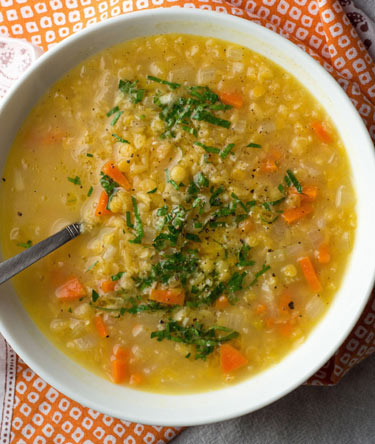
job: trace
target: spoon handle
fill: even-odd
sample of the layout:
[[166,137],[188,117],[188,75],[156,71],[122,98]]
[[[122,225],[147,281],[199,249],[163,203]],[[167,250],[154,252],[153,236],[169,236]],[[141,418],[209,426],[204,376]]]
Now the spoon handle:
[[73,223],[62,230],[38,243],[13,257],[0,263],[0,284],[1,284],[42,258],[67,242],[76,237],[81,233],[80,228],[80,224],[76,223]]

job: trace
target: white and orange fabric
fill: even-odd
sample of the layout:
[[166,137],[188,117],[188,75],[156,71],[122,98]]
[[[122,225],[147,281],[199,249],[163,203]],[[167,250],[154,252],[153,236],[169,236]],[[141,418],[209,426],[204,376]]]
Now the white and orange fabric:
[[[256,22],[290,39],[317,60],[341,85],[353,102],[363,119],[374,141],[375,135],[375,26],[350,0],[194,0],[188,1],[176,0],[0,0],[0,98],[16,75],[8,67],[17,59],[17,68],[21,71],[29,65],[35,52],[28,57],[19,47],[9,51],[1,37],[23,39],[43,49],[47,50],[71,34],[100,21],[133,11],[164,7],[197,8],[231,14]],[[0,337],[0,444],[98,443],[111,444],[164,443],[170,441],[181,429],[145,426],[115,419],[81,406],[58,392],[42,380],[18,358],[7,344]],[[373,292],[363,314],[350,335],[333,357],[307,383],[317,385],[333,385],[354,365],[375,351],[375,293]]]

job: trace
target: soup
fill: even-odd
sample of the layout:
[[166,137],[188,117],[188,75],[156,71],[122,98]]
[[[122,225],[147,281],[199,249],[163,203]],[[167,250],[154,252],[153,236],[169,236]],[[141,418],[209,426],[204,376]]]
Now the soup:
[[188,35],[167,34],[129,41],[99,53],[70,71],[46,93],[25,121],[14,142],[3,176],[1,190],[1,238],[5,256],[10,257],[71,223],[80,221],[83,234],[19,275],[14,282],[24,306],[43,332],[65,353],[84,366],[118,383],[145,390],[172,392],[211,390],[245,379],[277,363],[294,348],[303,342],[326,310],[339,287],[353,243],[356,225],[355,200],[350,168],[343,145],[325,110],[293,76],[267,59],[243,47],[215,39]]

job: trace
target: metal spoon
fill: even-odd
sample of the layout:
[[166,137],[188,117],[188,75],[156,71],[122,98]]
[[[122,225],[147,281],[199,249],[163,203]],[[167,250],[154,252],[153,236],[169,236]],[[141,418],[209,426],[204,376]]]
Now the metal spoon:
[[81,232],[80,224],[76,223],[73,223],[62,230],[38,243],[13,257],[0,263],[0,284],[5,282],[34,263],[58,248],[78,236]]

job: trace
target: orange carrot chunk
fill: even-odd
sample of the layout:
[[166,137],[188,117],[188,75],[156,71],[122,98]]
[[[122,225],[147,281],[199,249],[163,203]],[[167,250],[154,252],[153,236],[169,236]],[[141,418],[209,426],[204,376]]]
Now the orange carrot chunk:
[[114,291],[116,285],[116,281],[108,280],[101,282],[101,289],[106,293],[113,291]]
[[106,208],[108,203],[108,196],[106,192],[104,191],[102,191],[100,195],[98,203],[96,208],[95,215],[97,216],[101,216],[111,214],[111,211],[110,211]]
[[116,344],[113,348],[113,355],[112,355],[115,359],[126,360],[128,359],[129,355],[129,350],[119,344]]
[[316,253],[316,257],[317,257],[319,263],[324,264],[326,264],[330,262],[331,257],[328,244],[324,243],[320,245],[320,246]]
[[55,293],[57,298],[61,300],[74,300],[86,296],[86,291],[84,287],[78,279],[79,278],[72,278],[61,286],[57,288]]
[[305,279],[309,286],[312,291],[318,293],[322,288],[321,284],[315,270],[313,265],[309,257],[301,257],[298,261],[304,275]]
[[260,303],[260,304],[257,305],[255,309],[255,313],[257,314],[261,314],[266,312],[267,310],[267,308],[265,304]]
[[107,175],[116,182],[127,191],[131,191],[131,185],[129,181],[125,175],[115,166],[113,162],[107,162],[102,169],[103,173]]
[[153,289],[149,297],[151,300],[166,304],[173,305],[183,305],[184,303],[185,295],[184,290],[180,289]]
[[215,308],[218,309],[224,309],[229,306],[229,302],[227,297],[225,295],[221,295],[215,302]]
[[314,121],[311,125],[312,128],[318,137],[321,141],[327,144],[331,142],[332,141],[332,137],[331,136],[326,130],[323,126],[321,122],[317,121]]
[[295,187],[291,187],[290,190],[291,194],[296,194],[300,196],[302,201],[304,201],[311,202],[316,200],[318,192],[318,187],[316,186],[311,185],[309,186],[303,186],[302,189],[302,194],[297,191]]
[[228,344],[222,344],[220,347],[220,353],[221,367],[224,373],[228,373],[236,370],[248,364],[248,359],[239,351],[230,345]]
[[287,292],[283,292],[280,297],[279,304],[279,308],[280,314],[290,314],[291,310],[294,308],[294,304],[292,296]]
[[290,320],[291,321],[284,322],[278,325],[278,330],[281,335],[281,336],[288,337],[293,333],[295,327],[295,323],[294,322]]
[[101,338],[104,338],[108,336],[108,331],[103,319],[101,315],[96,315],[94,319],[94,323],[98,333]]
[[244,102],[243,97],[240,93],[232,92],[234,93],[220,92],[218,94],[220,99],[222,103],[233,106],[238,109],[242,107]]
[[114,383],[117,384],[122,383],[126,379],[127,373],[127,364],[125,360],[116,358],[112,360],[112,378]]
[[283,212],[282,216],[283,220],[289,224],[293,223],[301,219],[309,214],[313,212],[313,208],[310,203],[305,203],[300,206],[301,207],[295,208],[287,209]]
[[260,168],[262,172],[269,173],[276,172],[278,169],[276,162],[272,159],[265,159],[261,161],[261,166]]

